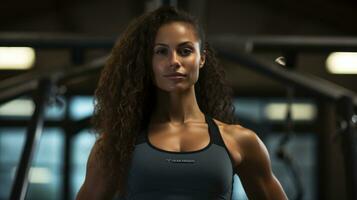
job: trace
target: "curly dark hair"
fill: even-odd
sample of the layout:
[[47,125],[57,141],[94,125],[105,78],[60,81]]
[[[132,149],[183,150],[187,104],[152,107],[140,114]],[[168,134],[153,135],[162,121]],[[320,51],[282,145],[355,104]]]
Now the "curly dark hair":
[[95,107],[92,121],[94,132],[101,134],[97,141],[99,147],[98,154],[99,162],[102,166],[110,175],[118,186],[117,191],[121,194],[126,193],[126,181],[132,154],[135,144],[135,140],[140,130],[148,125],[155,103],[155,95],[156,89],[153,83],[153,79],[152,60],[155,37],[158,30],[162,25],[172,22],[184,22],[190,24],[195,30],[200,43],[200,51],[205,52],[206,56],[204,67],[200,69],[199,79],[195,85],[195,90],[198,104],[203,113],[226,123],[235,123],[234,110],[231,97],[232,91],[225,80],[224,71],[218,64],[213,51],[207,42],[197,20],[189,14],[171,7],[163,7],[151,12],[143,15],[131,22],[125,31],[119,38],[112,50],[104,68],[101,73],[98,85],[95,91]]

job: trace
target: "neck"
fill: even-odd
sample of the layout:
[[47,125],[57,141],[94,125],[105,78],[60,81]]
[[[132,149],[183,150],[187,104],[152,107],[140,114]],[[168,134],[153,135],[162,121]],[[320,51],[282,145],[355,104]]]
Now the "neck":
[[187,123],[194,122],[204,122],[204,115],[200,109],[197,102],[195,94],[194,87],[193,87],[186,91],[174,92],[168,92],[158,89],[156,95],[156,105],[151,119],[153,123],[168,123],[176,125],[183,125]]

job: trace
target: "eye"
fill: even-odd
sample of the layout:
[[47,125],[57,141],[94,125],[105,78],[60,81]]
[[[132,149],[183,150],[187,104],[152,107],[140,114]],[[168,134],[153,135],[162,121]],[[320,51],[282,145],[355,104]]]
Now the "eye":
[[193,52],[192,48],[186,47],[184,48],[179,49],[178,53],[182,56],[188,56]]
[[157,48],[154,52],[155,54],[160,55],[167,55],[168,51],[166,48]]

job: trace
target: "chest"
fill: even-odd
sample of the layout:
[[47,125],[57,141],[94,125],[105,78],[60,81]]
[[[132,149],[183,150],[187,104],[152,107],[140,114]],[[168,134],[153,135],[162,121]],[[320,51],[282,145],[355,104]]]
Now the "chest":
[[184,127],[171,127],[167,126],[163,127],[154,127],[149,129],[147,138],[149,143],[157,148],[167,151],[174,152],[190,152],[199,150],[205,148],[210,142],[210,138],[207,126],[203,125],[196,126]]
[[[159,126],[150,127],[147,134],[147,141],[153,146],[164,151],[171,152],[193,152],[201,150],[205,148],[212,142],[212,138],[210,136],[207,124],[200,124],[191,126],[181,127]],[[241,156],[240,151],[234,138],[225,130],[223,126],[218,126],[219,132],[226,147],[233,161],[235,167],[241,163]]]

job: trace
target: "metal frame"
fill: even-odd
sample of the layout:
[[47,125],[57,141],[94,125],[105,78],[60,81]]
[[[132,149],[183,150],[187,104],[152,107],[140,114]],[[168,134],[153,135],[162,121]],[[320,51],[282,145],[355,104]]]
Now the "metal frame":
[[28,177],[31,165],[32,160],[34,155],[35,147],[39,145],[40,140],[43,128],[45,107],[50,97],[51,89],[53,84],[49,79],[44,79],[39,81],[38,93],[36,94],[35,99],[36,107],[28,127],[26,137],[25,144],[22,153],[20,161],[16,174],[14,183],[12,187],[10,198],[12,200],[21,199],[25,199],[28,185]]

